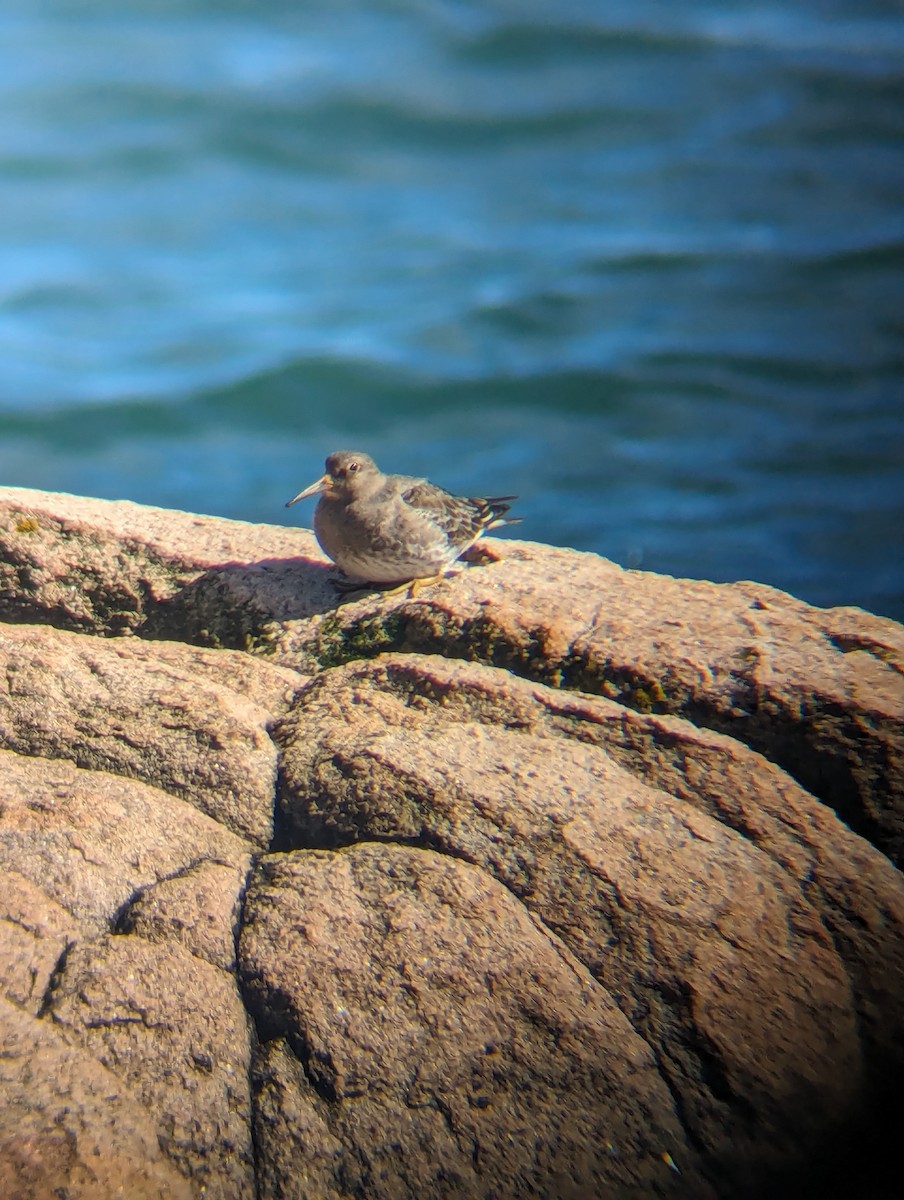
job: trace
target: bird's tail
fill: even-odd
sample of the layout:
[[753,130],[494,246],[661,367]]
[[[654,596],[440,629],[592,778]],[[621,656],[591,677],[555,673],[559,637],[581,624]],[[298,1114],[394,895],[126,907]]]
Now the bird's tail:
[[502,496],[491,498],[482,498],[479,502],[482,507],[481,519],[482,529],[486,531],[504,526],[520,523],[523,518],[517,517],[510,517],[506,515],[510,508],[510,502],[516,500],[518,496]]

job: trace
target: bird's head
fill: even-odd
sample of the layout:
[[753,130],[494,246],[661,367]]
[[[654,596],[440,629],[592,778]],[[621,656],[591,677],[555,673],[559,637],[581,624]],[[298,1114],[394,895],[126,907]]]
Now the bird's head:
[[325,463],[325,472],[318,480],[304,489],[285,505],[290,506],[298,501],[319,493],[330,499],[352,499],[367,489],[368,484],[380,475],[378,469],[372,458],[363,452],[349,451],[338,451],[329,455]]

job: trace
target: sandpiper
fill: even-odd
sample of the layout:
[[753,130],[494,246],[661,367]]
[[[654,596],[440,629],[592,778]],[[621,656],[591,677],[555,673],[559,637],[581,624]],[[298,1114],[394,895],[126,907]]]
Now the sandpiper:
[[365,584],[411,585],[411,594],[426,582],[434,582],[488,530],[519,521],[505,516],[514,497],[461,498],[422,478],[383,473],[366,453],[340,450],[327,457],[323,476],[286,503],[287,507],[314,494],[321,495],[314,513],[314,529],[320,546],[345,574]]

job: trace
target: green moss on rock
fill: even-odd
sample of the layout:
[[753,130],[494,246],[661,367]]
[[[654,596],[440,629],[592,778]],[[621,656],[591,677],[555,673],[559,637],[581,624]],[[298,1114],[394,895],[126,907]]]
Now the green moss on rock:
[[337,616],[326,617],[321,623],[313,650],[313,657],[322,668],[334,667],[358,659],[371,658],[390,650],[403,648],[406,621],[396,613],[370,614],[347,623]]

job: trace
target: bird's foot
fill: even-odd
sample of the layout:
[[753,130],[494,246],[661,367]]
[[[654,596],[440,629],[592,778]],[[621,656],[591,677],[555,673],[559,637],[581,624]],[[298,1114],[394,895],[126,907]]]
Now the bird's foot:
[[377,593],[382,597],[390,597],[406,593],[409,599],[413,599],[421,588],[443,581],[446,573],[444,569],[433,576],[415,579],[387,585],[345,578],[332,580],[332,585],[342,598],[343,602],[349,600],[358,595]]
[[441,582],[445,576],[445,572],[441,571],[432,577],[414,579],[407,586],[409,599],[414,599],[419,589],[428,586]]
[[444,572],[440,572],[433,576],[424,578],[418,578],[395,585],[382,590],[382,596],[387,597],[407,593],[408,599],[413,599],[420,588],[440,582],[444,577]]

